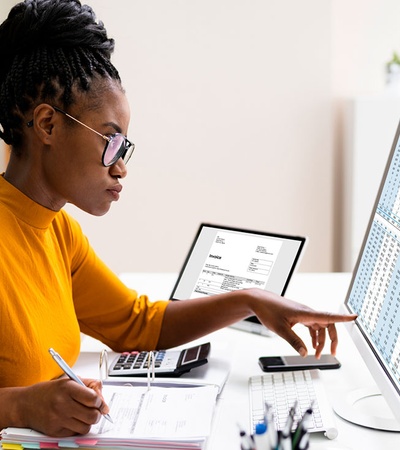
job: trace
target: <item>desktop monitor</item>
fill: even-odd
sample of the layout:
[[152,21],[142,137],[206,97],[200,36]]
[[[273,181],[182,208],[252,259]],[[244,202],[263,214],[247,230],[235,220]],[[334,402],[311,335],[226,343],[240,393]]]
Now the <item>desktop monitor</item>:
[[358,414],[355,408],[350,408],[363,398],[367,398],[377,393],[360,390],[359,395],[349,396],[348,404],[344,405],[339,402],[335,407],[335,411],[344,418],[367,427],[395,431],[400,431],[400,125],[399,125],[389,157],[356,265],[344,305],[347,312],[356,313],[358,317],[355,322],[345,325],[373,377],[380,392],[393,412],[393,420],[378,416]]

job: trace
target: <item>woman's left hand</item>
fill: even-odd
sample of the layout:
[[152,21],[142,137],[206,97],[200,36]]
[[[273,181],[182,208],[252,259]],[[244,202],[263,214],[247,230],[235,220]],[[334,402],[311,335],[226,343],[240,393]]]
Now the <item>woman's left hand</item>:
[[309,307],[272,293],[260,290],[252,290],[251,295],[255,301],[253,303],[253,309],[259,320],[268,328],[287,341],[301,356],[307,356],[307,348],[303,341],[292,329],[294,325],[300,323],[308,327],[316,357],[319,358],[325,345],[327,331],[331,342],[330,349],[331,354],[335,355],[338,342],[337,330],[335,324],[341,322],[349,322],[355,320],[358,315],[337,314],[329,312],[324,312],[316,311]]

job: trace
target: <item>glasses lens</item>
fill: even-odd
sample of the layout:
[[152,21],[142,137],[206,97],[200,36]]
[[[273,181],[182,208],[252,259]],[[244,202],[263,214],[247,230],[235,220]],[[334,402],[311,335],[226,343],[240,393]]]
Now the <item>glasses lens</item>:
[[127,140],[126,139],[125,148],[125,154],[122,156],[123,158],[124,163],[127,164],[131,157],[134,151],[135,147],[135,145],[129,141]]
[[121,156],[123,159],[125,164],[127,163],[133,151],[134,147],[125,137],[124,135],[118,133],[110,137],[110,140],[107,144],[103,156],[103,163],[105,166],[109,166],[117,162],[117,161]]

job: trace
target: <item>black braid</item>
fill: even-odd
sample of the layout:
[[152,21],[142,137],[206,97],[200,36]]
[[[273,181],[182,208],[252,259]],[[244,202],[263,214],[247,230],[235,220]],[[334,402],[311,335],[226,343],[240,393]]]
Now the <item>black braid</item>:
[[63,107],[67,107],[73,103],[75,90],[90,91],[93,80],[99,77],[121,81],[118,72],[111,62],[110,57],[114,49],[114,40],[109,38],[102,22],[97,22],[93,11],[88,5],[81,5],[80,0],[26,0],[13,7],[7,19],[0,26],[0,100],[0,138],[12,146],[14,151],[22,145],[22,131],[26,124],[25,114],[41,102],[58,101]]

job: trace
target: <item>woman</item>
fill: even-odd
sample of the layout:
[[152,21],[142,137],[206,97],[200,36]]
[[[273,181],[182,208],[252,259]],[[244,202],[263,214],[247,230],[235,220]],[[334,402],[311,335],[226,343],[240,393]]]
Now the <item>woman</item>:
[[0,136],[12,149],[7,171],[0,178],[0,219],[3,235],[0,245],[1,276],[0,329],[0,429],[7,426],[29,427],[57,437],[84,433],[108,411],[95,380],[84,380],[87,388],[60,377],[61,371],[50,358],[48,350],[52,346],[73,366],[80,351],[80,331],[99,339],[115,350],[167,348],[187,342],[255,314],[265,325],[286,340],[303,356],[307,353],[305,344],[292,330],[293,324],[302,323],[309,327],[315,353],[318,357],[324,347],[327,329],[331,342],[331,352],[335,353],[337,342],[335,322],[352,320],[356,317],[316,312],[307,307],[261,290],[238,291],[187,302],[149,302],[146,297],[126,288],[96,256],[77,224],[62,208],[68,201],[90,214],[103,215],[119,197],[122,189],[120,182],[127,174],[126,165],[135,146],[126,138],[130,117],[128,103],[117,71],[110,61],[114,46],[101,22],[96,22],[93,11],[76,0],[27,0],[14,7],[0,29]]

